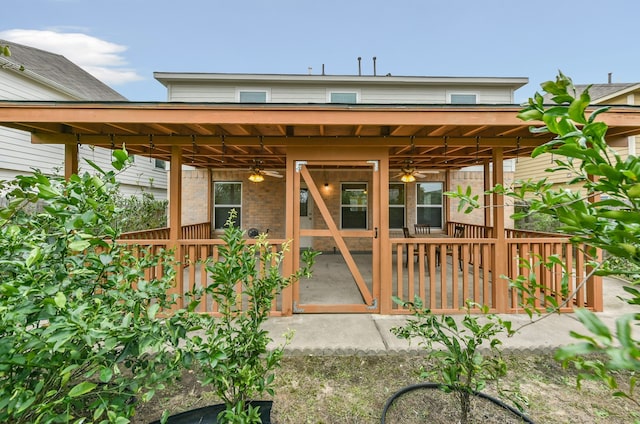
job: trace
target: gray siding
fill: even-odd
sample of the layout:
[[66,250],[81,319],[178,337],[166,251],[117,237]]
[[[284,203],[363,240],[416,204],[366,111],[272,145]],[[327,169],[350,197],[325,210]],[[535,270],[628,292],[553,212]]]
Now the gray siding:
[[171,84],[168,89],[169,101],[184,102],[207,102],[230,103],[237,102],[237,90],[269,90],[270,103],[327,103],[328,93],[332,91],[355,92],[359,93],[359,102],[367,104],[443,104],[449,102],[450,94],[476,94],[478,103],[485,104],[513,104],[513,91],[509,88],[497,86],[493,87],[482,86],[476,87],[467,85],[461,86],[453,86],[435,85],[431,86],[406,84],[390,85],[379,84],[373,85],[340,84],[329,82],[322,84],[315,83],[309,84],[280,84],[274,83],[268,86],[261,84],[237,84],[226,82],[196,82],[190,81]]
[[[30,134],[25,132],[4,127],[0,127],[0,144],[2,151],[0,158],[0,179],[11,179],[17,175],[29,173],[34,169],[38,169],[49,175],[62,174],[64,169],[64,146],[58,145],[35,145],[30,143]],[[138,194],[143,190],[153,193],[156,198],[166,199],[167,174],[164,169],[156,169],[153,162],[150,163],[148,159],[137,158],[134,165],[118,176],[118,181],[122,184],[121,191],[125,194]],[[69,96],[63,94],[45,85],[10,70],[0,69],[0,99],[7,100],[70,100]],[[105,169],[111,169],[110,151],[98,148],[94,150],[82,145],[80,149],[79,164],[81,170],[91,170],[90,166],[82,158],[89,158]]]

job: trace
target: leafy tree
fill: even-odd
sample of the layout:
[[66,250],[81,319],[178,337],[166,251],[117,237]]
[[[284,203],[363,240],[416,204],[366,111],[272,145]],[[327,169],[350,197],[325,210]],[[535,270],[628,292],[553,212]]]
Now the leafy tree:
[[[455,396],[459,406],[459,423],[466,424],[472,421],[471,412],[471,397],[484,389],[488,381],[497,381],[506,374],[507,366],[502,357],[500,335],[512,335],[511,322],[503,320],[494,314],[488,314],[488,306],[481,306],[468,301],[465,315],[459,323],[452,317],[445,315],[437,316],[424,306],[423,302],[419,297],[415,297],[414,302],[406,302],[394,296],[394,302],[410,309],[412,315],[403,326],[392,328],[391,332],[398,337],[409,340],[417,338],[427,352],[428,357],[433,359],[434,363],[421,369],[421,377],[438,384],[440,389]],[[510,398],[521,411],[527,401],[519,392],[499,389],[500,394]],[[480,307],[483,313],[480,317],[471,313],[472,307]]]
[[[176,377],[182,366],[178,342],[188,331],[180,317],[163,320],[160,315],[163,309],[172,307],[174,303],[166,294],[173,284],[172,257],[165,253],[153,254],[115,243],[119,233],[111,224],[116,208],[113,200],[116,187],[115,172],[105,172],[97,167],[98,175],[73,175],[68,181],[36,172],[31,176],[19,176],[15,181],[0,183],[10,202],[0,210],[0,421],[16,423],[69,423],[95,422],[128,423],[137,403],[150,399],[157,390]],[[120,170],[129,159],[124,151],[114,151],[114,166]],[[26,205],[41,201],[44,207],[38,212],[25,211]],[[154,269],[160,264],[167,265],[158,276],[147,275],[144,271]]]
[[[546,215],[560,221],[558,232],[570,235],[570,240],[577,245],[584,243],[589,246],[587,253],[591,260],[590,264],[597,274],[625,276],[631,283],[623,288],[629,297],[621,300],[633,305],[640,305],[640,290],[636,287],[640,279],[638,271],[640,264],[640,158],[631,154],[624,160],[607,144],[606,137],[608,126],[597,118],[608,111],[609,107],[589,110],[590,98],[589,87],[578,93],[570,78],[560,73],[555,80],[541,84],[542,89],[551,96],[552,106],[546,106],[544,94],[536,93],[518,116],[525,121],[542,121],[544,125],[530,130],[555,135],[554,139],[534,150],[531,157],[553,152],[555,166],[546,171],[572,175],[569,183],[579,185],[580,191],[555,188],[549,181],[524,181],[518,189],[497,186],[491,191],[501,193],[518,201],[528,200],[529,209],[513,216],[517,219],[534,214]],[[593,379],[603,382],[611,388],[616,396],[626,397],[640,405],[634,394],[637,373],[640,369],[640,341],[631,329],[640,323],[640,314],[634,313],[619,317],[616,321],[615,329],[608,328],[592,311],[577,308],[576,316],[585,326],[587,333],[571,332],[577,343],[557,350],[556,357],[566,365],[573,363],[580,371],[578,384],[585,379]],[[461,208],[471,209],[477,205],[477,198],[459,189],[453,196],[461,198]],[[536,290],[535,273],[528,280],[522,277],[511,283],[524,290]],[[619,371],[624,371],[629,378],[628,389],[622,390],[618,384]],[[540,259],[550,266],[557,263],[554,257]],[[597,249],[607,254],[599,257]]]
[[209,298],[218,305],[219,317],[200,315],[201,335],[195,335],[186,340],[187,348],[201,366],[202,384],[211,386],[218,397],[224,401],[226,408],[218,418],[219,422],[238,424],[261,423],[258,409],[250,404],[255,397],[267,393],[273,395],[274,371],[279,365],[284,351],[285,344],[267,349],[272,340],[268,332],[261,327],[269,315],[275,298],[283,289],[304,276],[310,276],[315,257],[319,252],[304,250],[302,259],[305,266],[287,277],[282,276],[281,264],[289,247],[288,242],[277,253],[270,245],[265,234],[261,234],[255,244],[248,245],[244,237],[244,231],[234,225],[236,211],[232,210],[226,223],[223,238],[225,244],[220,248],[218,261],[206,260],[205,266],[211,281],[205,289],[193,295],[196,302]]

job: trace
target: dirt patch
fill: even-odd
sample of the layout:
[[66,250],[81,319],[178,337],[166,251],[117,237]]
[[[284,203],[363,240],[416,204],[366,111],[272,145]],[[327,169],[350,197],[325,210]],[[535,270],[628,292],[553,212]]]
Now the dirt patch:
[[[385,402],[398,390],[408,385],[420,382],[417,372],[426,359],[416,354],[376,356],[293,356],[284,358],[276,379],[276,391],[272,413],[273,422],[277,424],[332,423],[368,424],[379,423]],[[603,423],[612,424],[633,422],[640,417],[640,411],[634,403],[626,399],[614,398],[608,390],[597,383],[585,382],[581,391],[576,390],[574,370],[564,370],[549,354],[507,354],[509,373],[501,382],[503,388],[516,388],[529,400],[525,412],[535,423]],[[148,403],[138,410],[134,423],[147,423],[160,418],[163,410],[168,409],[173,413],[217,403],[214,396],[199,385],[197,372],[187,372],[178,384],[159,393]],[[450,396],[432,391],[418,391],[400,399],[387,417],[389,422],[408,424],[415,422],[450,423],[457,410]],[[488,423],[495,422],[506,423],[508,419],[495,415],[502,412],[486,401],[478,401],[473,405],[476,422]],[[495,385],[491,385],[484,391],[495,396],[497,392]],[[434,411],[441,412],[440,418],[433,416]]]

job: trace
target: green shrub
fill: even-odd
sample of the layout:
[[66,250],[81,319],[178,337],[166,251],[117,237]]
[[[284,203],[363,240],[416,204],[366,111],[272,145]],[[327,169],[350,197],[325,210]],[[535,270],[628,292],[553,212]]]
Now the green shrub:
[[152,193],[143,192],[141,196],[131,196],[127,197],[120,195],[117,196],[115,202],[117,208],[113,224],[117,226],[120,232],[129,232],[149,229],[167,227],[167,215],[168,201],[155,199]]
[[[265,393],[273,395],[274,370],[279,366],[285,345],[267,348],[272,339],[262,325],[268,317],[276,296],[292,283],[304,276],[310,276],[315,256],[320,252],[304,251],[302,260],[306,266],[287,277],[282,276],[281,265],[289,245],[285,243],[280,251],[272,250],[265,234],[261,234],[255,244],[248,245],[244,237],[244,232],[234,224],[236,211],[232,210],[222,237],[225,244],[220,247],[218,262],[206,261],[206,269],[211,281],[204,291],[193,295],[203,301],[208,298],[216,302],[219,308],[220,317],[200,316],[200,324],[203,330],[202,335],[195,335],[187,340],[187,347],[201,367],[202,384],[211,386],[218,397],[224,401],[226,408],[219,418],[219,422],[238,424],[260,423],[259,411],[248,403]],[[249,302],[249,307],[241,307],[242,299]]]
[[[74,175],[67,181],[37,172],[32,176],[23,176],[1,186],[8,191],[8,205],[0,210],[0,422],[23,423],[99,422],[128,423],[137,403],[151,398],[156,390],[176,377],[181,365],[180,351],[175,351],[178,341],[187,331],[178,318],[162,321],[158,313],[174,304],[166,295],[173,282],[171,256],[163,252],[156,255],[134,252],[124,246],[112,243],[119,235],[112,225],[116,207],[113,200],[116,187],[114,173],[99,171],[98,175]],[[160,263],[166,265],[162,276],[148,280],[143,271]],[[124,152],[118,151],[114,153],[116,168],[121,169],[128,160]],[[43,203],[43,211],[25,213],[24,206],[39,201]]]
[[[468,301],[466,313],[459,324],[452,316],[433,314],[429,309],[425,308],[421,299],[417,296],[411,304],[394,296],[394,302],[410,309],[412,315],[403,326],[392,328],[391,332],[400,338],[410,340],[416,338],[434,362],[429,368],[422,368],[420,377],[439,384],[441,389],[455,396],[459,404],[459,423],[466,424],[470,421],[471,397],[475,392],[483,391],[488,381],[495,381],[506,374],[507,367],[501,352],[499,335],[512,335],[511,322],[503,320],[495,314],[488,314],[488,306],[480,307],[484,315],[473,315],[470,309],[476,305]],[[517,391],[512,391],[508,397],[521,409],[526,400]],[[482,348],[488,348],[488,354],[482,352]],[[507,395],[507,391],[501,391],[501,395]]]

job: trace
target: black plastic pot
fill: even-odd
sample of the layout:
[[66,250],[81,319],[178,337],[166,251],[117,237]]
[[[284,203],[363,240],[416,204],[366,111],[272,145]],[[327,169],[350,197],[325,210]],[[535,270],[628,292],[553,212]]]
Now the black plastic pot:
[[[169,417],[166,424],[218,424],[217,415],[226,409],[224,404],[217,404],[183,412]],[[273,401],[253,401],[249,403],[253,407],[259,407],[259,410],[262,424],[271,424],[271,412]],[[160,424],[160,420],[150,423],[153,424]]]
[[[406,386],[395,393],[386,401],[381,418],[381,424],[386,424],[387,414],[389,410],[396,400],[402,396],[410,392],[423,389],[427,389],[442,390],[442,384],[427,382]],[[520,411],[506,404],[500,400],[484,393],[480,392],[473,392],[474,396],[486,400],[507,411],[523,423],[535,424],[530,418]],[[432,405],[436,409],[439,405]]]

